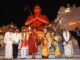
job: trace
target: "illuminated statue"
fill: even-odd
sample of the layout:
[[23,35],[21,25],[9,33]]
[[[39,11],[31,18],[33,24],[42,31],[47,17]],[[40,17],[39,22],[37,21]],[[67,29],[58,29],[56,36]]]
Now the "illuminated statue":
[[29,16],[26,21],[25,24],[26,25],[32,25],[30,26],[38,29],[43,28],[43,27],[45,24],[49,24],[49,23],[48,19],[46,15],[41,15],[41,7],[40,9],[39,5],[35,5],[34,10],[34,15]]

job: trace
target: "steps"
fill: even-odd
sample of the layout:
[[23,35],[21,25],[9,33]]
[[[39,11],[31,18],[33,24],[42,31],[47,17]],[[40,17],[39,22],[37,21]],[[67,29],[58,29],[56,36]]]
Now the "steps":
[[[73,57],[67,58],[62,57],[60,58],[56,58],[59,59],[73,59],[71,60],[76,59],[80,59],[80,49],[77,48],[79,47],[73,47],[74,49],[74,53]],[[55,59],[54,52],[53,48],[52,50],[51,48],[49,55],[49,59],[52,60],[50,59]],[[36,56],[36,59],[40,59],[41,60],[42,59],[41,50],[39,47],[38,52]],[[4,59],[4,49],[3,49],[1,50],[0,51],[0,60]],[[29,59],[28,60],[32,58],[32,56],[30,54],[29,56],[27,52],[26,59],[23,60]],[[18,53],[18,58],[16,60],[20,59],[19,60],[21,59],[20,49]]]

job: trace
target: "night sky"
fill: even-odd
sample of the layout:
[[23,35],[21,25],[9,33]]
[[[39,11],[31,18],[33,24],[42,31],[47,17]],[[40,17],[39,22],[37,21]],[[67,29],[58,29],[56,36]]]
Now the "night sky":
[[20,26],[24,25],[26,19],[30,14],[28,8],[32,11],[33,14],[33,9],[35,5],[35,4],[39,4],[42,9],[42,14],[43,14],[47,15],[50,21],[54,20],[57,15],[57,13],[59,9],[61,6],[65,6],[66,7],[68,3],[72,6],[74,3],[77,7],[80,6],[80,0],[0,0],[0,25],[6,24],[4,25],[11,23],[12,22],[18,26],[18,27],[22,27]]

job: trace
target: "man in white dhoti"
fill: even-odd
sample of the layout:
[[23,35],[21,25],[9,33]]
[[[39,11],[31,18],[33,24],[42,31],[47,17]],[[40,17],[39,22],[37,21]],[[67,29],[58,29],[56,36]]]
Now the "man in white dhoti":
[[67,57],[72,57],[73,53],[73,51],[72,42],[70,38],[71,38],[71,36],[68,30],[64,30],[63,32],[63,36],[64,42],[63,41],[64,49],[64,56]]
[[10,30],[6,32],[4,38],[5,50],[5,59],[12,59],[12,29],[8,29]]

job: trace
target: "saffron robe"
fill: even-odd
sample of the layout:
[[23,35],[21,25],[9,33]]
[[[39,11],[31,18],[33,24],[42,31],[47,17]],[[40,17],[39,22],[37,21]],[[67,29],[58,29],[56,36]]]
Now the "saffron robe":
[[54,36],[54,40],[53,43],[55,48],[54,51],[55,57],[57,57],[61,55],[59,44],[58,41],[59,43],[59,36],[57,35],[58,36]]
[[42,54],[42,56],[47,57],[48,57],[49,53],[48,41],[49,43],[47,36],[43,36],[41,42]]
[[28,43],[29,49],[29,53],[33,54],[31,53],[37,53],[38,51],[38,34],[36,32],[32,32],[29,37]]

